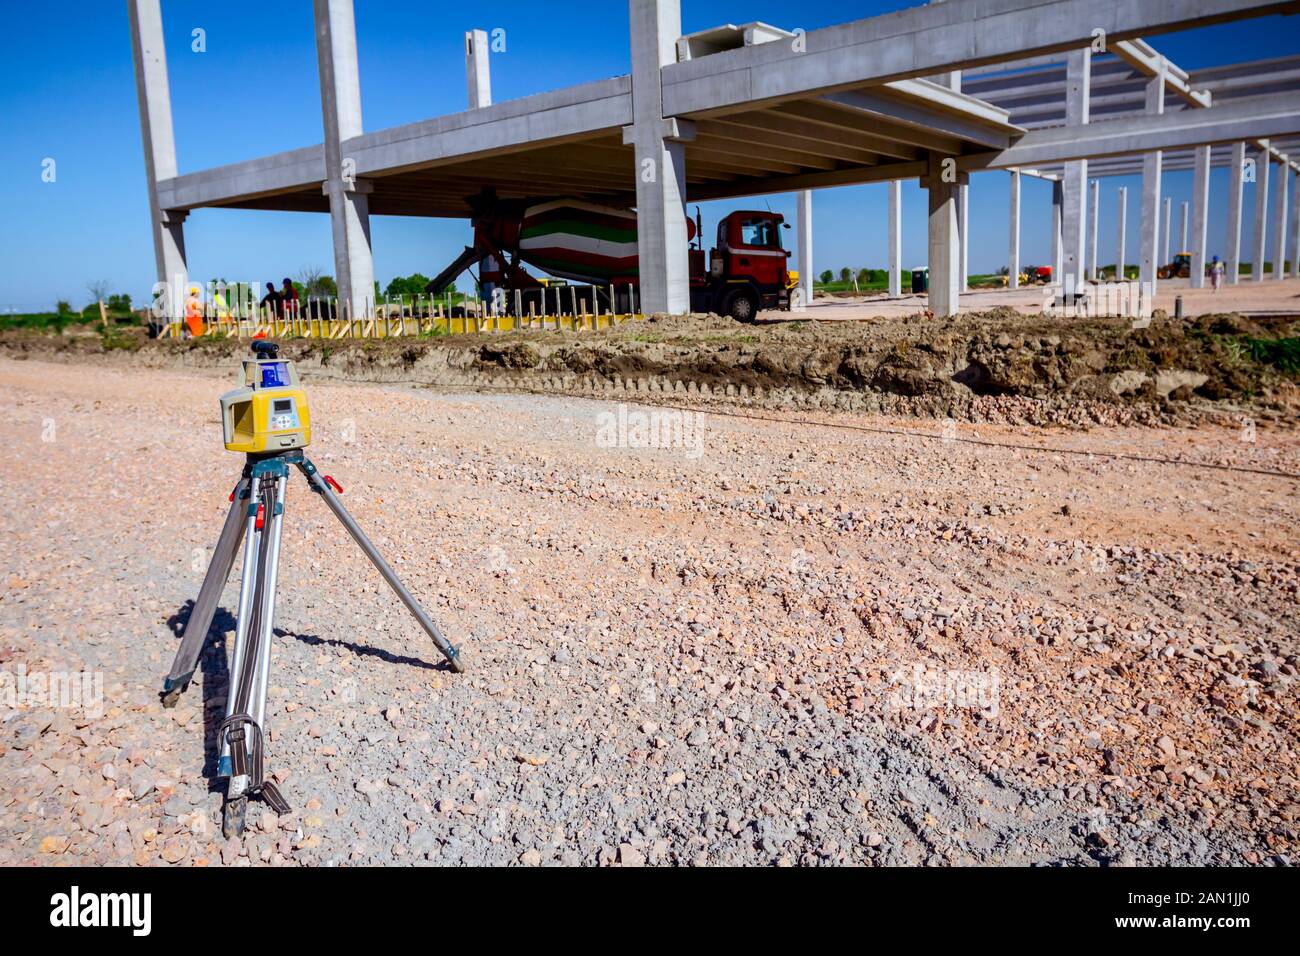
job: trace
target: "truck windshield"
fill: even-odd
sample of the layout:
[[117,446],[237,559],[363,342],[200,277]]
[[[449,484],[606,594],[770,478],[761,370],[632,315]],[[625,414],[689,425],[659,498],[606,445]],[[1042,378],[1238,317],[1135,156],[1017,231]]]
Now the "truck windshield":
[[775,221],[765,218],[747,220],[741,223],[741,236],[743,244],[753,246],[779,248]]

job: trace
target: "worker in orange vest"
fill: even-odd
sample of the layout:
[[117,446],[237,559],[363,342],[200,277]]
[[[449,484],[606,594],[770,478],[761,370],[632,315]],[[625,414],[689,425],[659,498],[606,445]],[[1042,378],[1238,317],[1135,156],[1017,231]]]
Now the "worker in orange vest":
[[192,337],[204,335],[205,327],[203,316],[203,308],[200,296],[201,292],[200,287],[196,285],[190,285],[186,301],[185,310],[185,322]]

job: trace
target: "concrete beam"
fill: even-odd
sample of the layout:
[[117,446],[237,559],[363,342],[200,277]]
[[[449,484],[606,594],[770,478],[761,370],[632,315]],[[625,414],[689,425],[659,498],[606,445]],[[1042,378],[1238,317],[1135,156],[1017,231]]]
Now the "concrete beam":
[[324,133],[325,179],[323,189],[329,198],[336,278],[340,305],[356,317],[371,315],[375,302],[373,255],[371,247],[367,190],[357,176],[354,158],[344,154],[344,142],[359,137],[363,132],[354,15],[352,0],[314,0],[314,8]]
[[1013,168],[1010,172],[1009,216],[1008,287],[1014,289],[1019,288],[1020,260],[1020,228],[1021,172]]
[[888,183],[888,236],[889,264],[888,293],[890,297],[896,298],[900,296],[902,288],[901,243],[902,220],[901,197],[902,182],[898,180],[893,180]]
[[1135,2],[1099,4],[1092,0],[951,0],[943,4],[918,7],[805,33],[796,42],[771,42],[670,65],[664,72],[664,104],[672,116],[752,108],[755,103],[789,99],[887,81],[921,77],[998,62],[1087,47],[1094,41],[1094,29],[1102,29],[1110,42],[1296,9],[1294,0],[1217,0],[1212,4],[1199,0],[1166,0],[1157,5]]
[[1180,238],[1178,252],[1183,252],[1188,251],[1189,221],[1189,202],[1183,201],[1180,205],[1180,225],[1179,234]]
[[1284,279],[1286,275],[1285,265],[1288,251],[1287,246],[1289,222],[1288,203],[1290,192],[1289,165],[1284,161],[1278,163],[1276,171],[1275,224],[1273,264],[1272,276],[1276,279]]
[[796,224],[799,270],[799,288],[801,292],[803,304],[810,304],[814,299],[813,223],[812,190],[804,190],[797,193],[796,212]]
[[624,130],[624,142],[634,146],[636,175],[640,290],[643,311],[648,314],[662,312],[680,315],[691,310],[685,201],[686,197],[684,127],[665,111],[661,75],[662,68],[676,61],[676,40],[682,35],[679,0],[629,0],[633,106],[633,124]]
[[[1108,50],[1146,76],[1154,76],[1159,68],[1159,61],[1163,59],[1160,54],[1144,41],[1140,39],[1116,41],[1108,44]],[[1187,73],[1166,60],[1164,75],[1167,88],[1195,106],[1206,108],[1212,105],[1212,94],[1204,90],[1196,90],[1189,84]]]
[[1236,285],[1239,281],[1239,275],[1243,198],[1244,169],[1246,164],[1246,144],[1242,141],[1233,145],[1228,198],[1229,202],[1225,258],[1226,278],[1229,284]]
[[1185,110],[1096,122],[1083,126],[1070,126],[1028,131],[1014,146],[998,153],[979,153],[959,157],[958,167],[968,172],[987,168],[1042,167],[1077,159],[1142,154],[1151,151],[1300,134],[1300,102],[1291,97],[1262,96],[1232,100],[1207,109]]
[[1252,268],[1252,280],[1263,281],[1265,274],[1266,244],[1268,208],[1269,176],[1270,165],[1267,151],[1261,151],[1256,158],[1256,194],[1255,227]]
[[158,302],[174,322],[182,319],[188,278],[183,229],[184,215],[169,211],[173,207],[164,204],[158,182],[176,177],[177,167],[160,0],[129,0],[128,7],[145,164],[151,232],[154,244]]
[[941,155],[931,155],[925,184],[928,194],[928,228],[929,308],[936,316],[943,317],[956,314],[959,307],[959,262],[957,181],[945,181]]
[[[1196,163],[1193,181],[1193,208],[1191,246],[1190,251],[1192,255],[1190,280],[1192,289],[1204,287],[1206,265],[1210,164],[1211,147],[1203,146],[1196,150]],[[1186,238],[1183,245],[1186,249]]]
[[473,110],[489,106],[492,102],[489,58],[490,50],[487,31],[476,29],[464,33],[469,108]]

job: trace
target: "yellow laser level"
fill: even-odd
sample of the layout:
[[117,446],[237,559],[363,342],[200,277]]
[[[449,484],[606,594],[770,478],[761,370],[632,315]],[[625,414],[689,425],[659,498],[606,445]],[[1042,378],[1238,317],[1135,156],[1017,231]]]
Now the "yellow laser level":
[[279,358],[277,343],[258,340],[253,343],[254,356],[243,360],[244,385],[220,396],[224,443],[227,450],[253,454],[278,452],[307,447],[311,440],[311,420],[306,396],[293,363]]

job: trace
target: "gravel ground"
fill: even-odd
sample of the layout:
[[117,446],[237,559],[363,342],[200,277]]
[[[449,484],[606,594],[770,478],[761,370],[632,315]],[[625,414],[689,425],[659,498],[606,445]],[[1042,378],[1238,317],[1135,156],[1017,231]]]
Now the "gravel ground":
[[[1288,429],[1019,428],[838,415],[836,424],[932,432],[931,439],[710,415],[681,421],[683,442],[653,448],[618,432],[618,404],[593,400],[312,384],[316,462],[348,489],[343,499],[445,631],[472,651],[471,672],[454,676],[324,507],[295,478],[287,502],[266,762],[295,810],[281,819],[255,804],[244,841],[222,841],[212,739],[223,712],[237,578],[233,574],[199,678],[174,711],[156,699],[223,516],[240,461],[221,448],[216,397],[229,383],[211,373],[0,361],[8,412],[0,422],[5,557],[0,623],[0,864],[798,864],[1288,864],[1297,838],[1297,480],[1239,469],[1300,472],[1300,437]],[[102,677],[102,706],[53,706],[30,676],[86,672]],[[968,443],[969,438],[1108,452],[1125,458],[1020,451]],[[1170,456],[1238,469],[1184,467],[1135,459]]]

